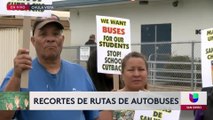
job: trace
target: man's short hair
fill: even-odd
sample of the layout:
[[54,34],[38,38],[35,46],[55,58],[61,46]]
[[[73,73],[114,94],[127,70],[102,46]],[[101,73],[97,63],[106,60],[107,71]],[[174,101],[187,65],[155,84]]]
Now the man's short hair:
[[51,17],[47,18],[37,17],[34,23],[33,28],[33,32],[32,30],[34,36],[34,34],[36,29],[41,29],[42,28],[48,24],[53,23],[61,30],[65,29],[64,28],[61,22],[60,21],[59,17],[53,14],[52,13]]
[[93,34],[92,33],[89,37],[89,39],[94,40],[95,40],[95,35]]

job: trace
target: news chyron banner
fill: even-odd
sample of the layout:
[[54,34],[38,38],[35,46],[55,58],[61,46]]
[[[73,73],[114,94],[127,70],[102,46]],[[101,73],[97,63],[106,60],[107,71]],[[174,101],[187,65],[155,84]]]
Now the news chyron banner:
[[152,110],[152,112],[159,110],[168,110],[162,112],[169,115],[171,109],[173,114],[173,110],[199,110],[197,109],[206,110],[207,101],[206,92],[143,92],[139,92],[30,92],[30,110],[137,110]]
[[180,104],[180,110],[162,109],[161,110],[157,109],[156,110],[135,110],[134,120],[179,120],[180,117],[180,110],[206,110],[207,109],[207,96],[206,96],[207,95],[206,92],[180,92],[180,101],[179,101],[179,104]]
[[31,92],[30,95],[30,109],[33,110],[42,110],[40,109],[47,110],[94,110],[139,110],[144,109],[142,110],[164,109],[179,109],[180,107],[180,93],[176,92],[177,93],[169,92],[171,93],[151,92]]
[[202,76],[202,87],[208,87],[213,86],[213,28],[208,28],[210,29],[205,29],[201,31],[201,54]]
[[27,92],[0,92],[0,110],[29,110],[29,93]]
[[[160,117],[165,118],[162,116],[167,116],[166,118],[172,114],[177,114],[179,110],[207,110],[207,96],[206,92],[144,92],[140,91],[138,92],[28,92],[0,92],[0,110],[135,110],[136,115],[142,117],[142,116],[151,117]],[[147,111],[145,115],[144,110]]]
[[123,57],[131,51],[130,31],[130,20],[128,19],[114,17],[102,16],[96,16],[97,30],[97,54],[98,58],[97,62],[98,70],[99,73],[118,74],[121,74],[121,61]]
[[47,17],[51,15],[51,11],[53,8],[52,4],[52,0],[1,0],[0,9],[0,15],[9,15],[26,16],[32,16],[39,17],[37,16],[43,17]]
[[[157,109],[157,108],[155,110],[135,110],[134,120],[179,120],[180,119],[180,110],[206,110],[207,109],[207,93],[206,92],[180,92],[180,101],[179,100],[180,110],[173,110],[173,109]],[[162,103],[159,103],[162,104]]]
[[205,92],[181,92],[181,100],[180,98],[181,102],[181,110],[206,110],[207,108],[207,93]]

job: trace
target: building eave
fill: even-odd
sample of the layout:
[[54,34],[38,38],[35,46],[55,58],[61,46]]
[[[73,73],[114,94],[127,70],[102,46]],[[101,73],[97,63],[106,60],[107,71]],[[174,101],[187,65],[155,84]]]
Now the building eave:
[[69,11],[70,9],[83,8],[88,7],[103,6],[111,5],[122,4],[126,4],[132,2],[129,0],[76,0],[76,1],[74,0],[70,1],[72,0],[67,0],[65,1],[59,1],[53,2],[53,4],[54,10],[58,10]]

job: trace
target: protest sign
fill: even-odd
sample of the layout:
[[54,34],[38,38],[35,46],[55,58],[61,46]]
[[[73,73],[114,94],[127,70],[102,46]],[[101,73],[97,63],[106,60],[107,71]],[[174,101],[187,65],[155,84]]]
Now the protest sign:
[[135,111],[134,120],[179,120],[180,112],[180,110],[137,110]]
[[113,17],[101,16],[96,16],[97,24],[97,36],[98,62],[98,72],[100,73],[117,74],[121,74],[121,61],[123,57],[131,51],[130,31],[130,21],[127,19]]
[[202,67],[202,87],[208,87],[213,86],[213,28],[209,28],[211,29],[206,29],[201,31],[201,55],[202,65],[201,63]]

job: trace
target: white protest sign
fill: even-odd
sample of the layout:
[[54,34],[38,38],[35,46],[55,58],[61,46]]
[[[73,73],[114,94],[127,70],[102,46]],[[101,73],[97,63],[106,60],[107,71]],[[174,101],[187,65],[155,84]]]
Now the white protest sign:
[[98,63],[97,61],[98,67],[98,72],[100,73],[117,74],[121,74],[121,61],[123,57],[131,51],[130,31],[130,20],[126,19],[113,17],[103,16],[96,16],[97,28],[97,47]]
[[213,28],[209,28],[211,29],[206,29],[201,31],[201,55],[202,65],[201,63],[202,67],[202,87],[206,87],[213,86]]
[[1,0],[0,9],[0,15],[10,15],[27,16],[36,16],[36,17],[40,16],[44,16],[46,17],[51,15],[51,11],[53,8],[52,4],[52,0]]
[[134,120],[179,120],[180,114],[180,110],[137,110],[135,111]]

